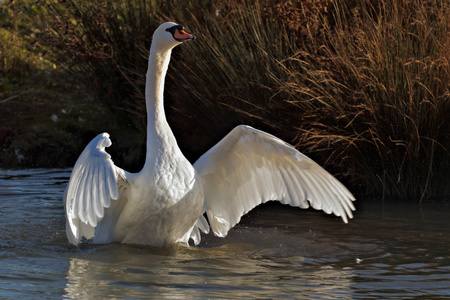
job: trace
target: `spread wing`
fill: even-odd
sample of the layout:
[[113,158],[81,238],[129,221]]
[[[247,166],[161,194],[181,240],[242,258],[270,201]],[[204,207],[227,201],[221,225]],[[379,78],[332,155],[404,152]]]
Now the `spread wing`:
[[319,165],[283,141],[271,135],[248,126],[241,125],[235,128],[217,144],[196,161],[194,167],[202,178],[205,200],[204,208],[213,231],[218,236],[225,237],[229,229],[239,222],[241,217],[256,206],[270,200],[278,200],[282,203],[302,208],[312,207],[341,217],[346,224],[352,214],[354,197],[340,182]]
[[86,147],[78,159],[73,169],[65,194],[64,200],[66,212],[66,232],[70,243],[78,245],[83,237],[87,239],[94,238],[94,242],[99,243],[104,243],[111,242],[115,223],[127,201],[126,194],[129,184],[127,177],[130,174],[115,166],[109,154],[105,152],[105,147],[109,147],[111,144],[108,133],[102,133],[93,139]]

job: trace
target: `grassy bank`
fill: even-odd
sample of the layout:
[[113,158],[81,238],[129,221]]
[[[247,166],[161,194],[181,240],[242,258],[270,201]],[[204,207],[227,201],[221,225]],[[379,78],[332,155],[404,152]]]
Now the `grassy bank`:
[[[166,87],[168,117],[183,150],[192,162],[237,124],[246,123],[281,137],[312,157],[349,185],[353,191],[422,201],[428,197],[448,195],[450,155],[450,119],[450,49],[450,4],[445,1],[347,1],[343,0],[327,1],[199,1],[118,1],[80,2],[71,0],[60,4],[46,1],[39,14],[38,35],[40,47],[47,50],[48,59],[74,77],[88,81],[80,88],[94,99],[88,101],[106,109],[113,108],[111,116],[121,111],[126,121],[116,128],[126,128],[131,122],[133,130],[121,135],[132,134],[137,137],[118,153],[132,158],[136,167],[142,157],[145,138],[144,76],[152,31],[163,21],[173,20],[185,25],[198,36],[198,40],[175,49]],[[85,126],[94,132],[99,126],[94,123]]]
[[95,104],[96,99],[89,95],[83,86],[73,78],[63,69],[52,61],[52,57],[48,53],[49,49],[47,45],[40,43],[39,36],[39,23],[35,23],[32,19],[38,16],[39,11],[32,1],[14,2],[7,1],[0,6],[0,141],[0,167],[64,167],[74,162],[78,153],[83,150],[79,145],[79,140],[90,131],[94,119],[100,119],[105,109]]
[[78,68],[72,69],[71,59],[58,59],[62,53],[54,45],[42,39],[48,31],[53,31],[48,22],[51,13],[35,1],[7,1],[0,5],[0,153],[0,168],[71,167],[87,143],[98,133],[107,130],[115,134],[121,149],[114,154],[120,162],[124,162],[128,152],[134,149],[126,139],[128,132],[119,125],[128,123],[129,118],[125,112],[113,113],[115,109],[99,99],[103,92],[87,78],[82,78]]

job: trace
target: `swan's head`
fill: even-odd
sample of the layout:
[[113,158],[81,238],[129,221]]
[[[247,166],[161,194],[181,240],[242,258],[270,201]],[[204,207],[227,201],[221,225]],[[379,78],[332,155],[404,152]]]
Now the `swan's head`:
[[197,38],[195,36],[184,31],[184,27],[175,23],[171,22],[167,22],[160,25],[155,31],[153,35],[152,44],[156,46],[161,49],[171,49],[174,47],[187,40],[193,40]]

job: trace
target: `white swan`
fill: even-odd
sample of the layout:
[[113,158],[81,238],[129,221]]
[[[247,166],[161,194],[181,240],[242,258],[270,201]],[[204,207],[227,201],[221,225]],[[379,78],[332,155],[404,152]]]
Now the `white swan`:
[[[237,224],[242,216],[256,206],[270,200],[278,200],[285,204],[303,208],[311,207],[340,216],[345,223],[352,215],[354,197],[341,183],[316,163],[283,141],[267,133],[242,125],[235,128],[217,144],[191,165],[181,152],[166,120],[163,104],[164,82],[172,49],[186,40],[195,39],[193,35],[186,33],[182,26],[172,23],[164,23],[155,31],[150,51],[145,93],[147,110],[147,151],[145,165],[138,174],[128,173],[115,165],[104,149],[112,144],[107,133],[100,134],[89,143],[75,164],[64,197],[66,212],[66,232],[70,243],[77,245],[84,239],[92,239],[94,243],[107,243],[115,241],[124,243],[160,246],[181,242],[188,244],[190,237],[197,245],[201,239],[199,230],[208,233],[210,227],[216,236],[225,237],[230,228]],[[204,216],[206,212],[208,222]]]

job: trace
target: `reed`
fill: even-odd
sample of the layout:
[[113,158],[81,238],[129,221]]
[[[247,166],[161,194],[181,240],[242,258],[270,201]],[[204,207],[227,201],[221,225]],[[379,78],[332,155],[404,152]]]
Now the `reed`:
[[[192,128],[208,128],[204,135],[222,136],[233,123],[245,122],[267,130],[289,141],[352,182],[375,194],[406,199],[410,198],[422,200],[427,197],[448,194],[449,135],[448,130],[450,67],[448,24],[450,7],[445,1],[439,2],[390,1],[386,0],[374,5],[368,0],[353,4],[347,1],[334,1],[326,7],[304,8],[308,1],[293,3],[291,9],[294,13],[281,15],[268,3],[237,3],[216,7],[220,15],[202,13],[203,21],[193,18],[189,24],[200,32],[208,24],[197,45],[185,47],[183,57],[200,57],[204,63],[189,60],[174,66],[178,70],[177,80],[187,87],[185,96],[178,89],[171,97],[180,99],[174,106],[185,114],[195,114]],[[294,14],[311,18],[298,27],[288,26],[300,18]],[[225,111],[223,119],[208,111]],[[185,143],[202,144],[189,136]],[[177,118],[181,123],[188,123],[186,119]],[[320,14],[305,14],[312,11]]]
[[[327,38],[324,59],[315,69],[329,72],[331,80],[336,80],[341,88],[326,102],[334,104],[332,109],[320,115],[343,120],[346,124],[338,127],[345,132],[335,137],[328,134],[326,121],[312,129],[323,128],[323,130],[306,132],[305,141],[320,145],[341,144],[333,149],[335,154],[344,159],[344,164],[352,169],[351,173],[364,179],[377,193],[393,197],[423,199],[432,195],[447,194],[449,151],[449,122],[446,116],[450,110],[449,85],[450,66],[448,25],[450,19],[448,15],[450,7],[446,1],[432,3],[408,1],[386,1],[374,6],[368,2],[363,6],[350,9],[342,2],[334,2],[334,28],[327,28]],[[323,90],[331,90],[324,85]]]
[[447,1],[384,0],[380,1],[294,1],[280,2],[272,0],[248,1],[201,1],[175,0],[159,2],[133,1],[101,1],[86,5],[74,0],[69,0],[63,10],[77,22],[64,21],[53,28],[59,28],[59,50],[71,51],[73,70],[102,87],[112,104],[143,118],[145,110],[142,93],[151,32],[162,21],[173,20],[186,25],[199,39],[175,50],[166,87],[168,117],[182,148],[193,161],[238,123],[246,123],[270,132],[288,141],[318,161],[350,185],[352,190],[399,198],[422,200],[432,196],[448,195],[450,137],[448,132],[450,107],[450,38],[449,34],[450,6]]

